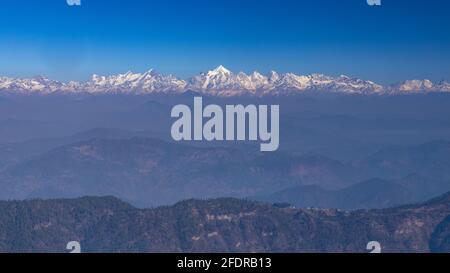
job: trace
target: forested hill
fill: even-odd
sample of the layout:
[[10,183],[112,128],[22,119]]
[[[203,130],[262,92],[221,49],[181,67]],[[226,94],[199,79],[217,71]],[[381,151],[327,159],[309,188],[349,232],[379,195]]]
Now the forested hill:
[[20,201],[0,201],[0,252],[68,252],[65,245],[70,241],[80,241],[82,252],[368,252],[365,247],[369,241],[379,241],[383,252],[415,252],[448,251],[450,239],[449,219],[450,211],[450,193],[425,203],[382,210],[361,210],[350,212],[336,210],[310,209],[297,209],[285,204],[272,204],[233,199],[193,200],[183,201],[172,206],[149,209],[137,209],[113,197],[87,197],[75,199],[38,200]]

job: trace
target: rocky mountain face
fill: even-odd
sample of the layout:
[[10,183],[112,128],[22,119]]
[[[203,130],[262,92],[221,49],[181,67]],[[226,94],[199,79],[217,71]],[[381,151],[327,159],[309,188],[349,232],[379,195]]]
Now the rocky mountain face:
[[0,77],[0,91],[7,93],[17,93],[26,94],[35,93],[42,94],[61,93],[65,94],[86,93],[101,94],[105,93],[136,94],[164,93],[175,94],[193,91],[208,95],[225,97],[244,96],[290,95],[309,91],[316,92],[322,91],[334,93],[355,94],[405,94],[423,92],[450,92],[450,83],[446,82],[435,84],[428,80],[408,80],[401,84],[393,86],[382,86],[371,81],[348,77],[343,75],[336,77],[327,76],[322,74],[298,75],[291,73],[280,74],[272,70],[268,75],[263,75],[256,71],[248,75],[243,72],[234,73],[222,66],[215,69],[192,77],[186,80],[180,79],[173,75],[164,75],[153,70],[142,73],[129,73],[107,76],[93,75],[88,82],[77,82],[73,81],[66,83],[55,81],[42,77],[37,77],[30,79],[19,79],[4,77]]
[[113,197],[88,197],[76,199],[13,201],[0,201],[0,252],[68,252],[65,248],[68,241],[80,241],[82,252],[368,252],[365,247],[369,241],[379,241],[382,252],[416,252],[449,251],[449,239],[448,217],[450,213],[450,193],[424,203],[382,210],[362,210],[351,212],[335,210],[307,209],[297,209],[280,204],[259,203],[234,199],[221,199],[200,201],[196,200],[183,201],[173,206],[150,209],[137,209]]

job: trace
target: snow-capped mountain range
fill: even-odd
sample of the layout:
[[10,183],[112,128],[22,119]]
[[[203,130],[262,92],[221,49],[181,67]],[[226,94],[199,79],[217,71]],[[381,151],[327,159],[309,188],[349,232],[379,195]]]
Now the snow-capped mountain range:
[[310,91],[317,92],[327,92],[351,94],[403,94],[433,92],[450,92],[450,83],[444,82],[436,84],[428,80],[409,80],[399,85],[383,86],[370,81],[345,76],[333,77],[320,74],[298,75],[291,73],[280,74],[272,70],[268,75],[263,75],[256,71],[249,75],[242,72],[235,74],[221,65],[215,69],[190,78],[186,80],[180,79],[172,75],[165,75],[152,70],[142,73],[136,73],[128,72],[124,74],[105,76],[93,75],[89,81],[83,82],[77,82],[73,81],[65,83],[48,79],[43,77],[36,77],[27,79],[0,77],[0,92],[27,94],[37,93],[41,94],[64,93],[92,93],[96,94],[109,93],[124,93],[137,94],[160,93],[182,93],[190,90],[204,94],[224,97],[248,95],[256,96],[275,95],[287,95]]

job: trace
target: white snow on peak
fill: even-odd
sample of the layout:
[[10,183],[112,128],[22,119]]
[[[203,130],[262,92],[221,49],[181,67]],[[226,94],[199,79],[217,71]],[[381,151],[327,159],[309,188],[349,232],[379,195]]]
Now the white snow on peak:
[[372,81],[353,78],[343,75],[334,77],[321,74],[299,75],[292,73],[279,73],[272,71],[265,75],[255,71],[249,74],[242,72],[234,73],[221,65],[216,68],[205,73],[201,73],[186,80],[180,79],[173,75],[167,75],[159,73],[155,70],[151,69],[143,73],[135,73],[131,71],[121,74],[107,76],[93,75],[87,82],[80,82],[72,81],[65,83],[51,80],[44,77],[35,77],[28,79],[4,77],[0,77],[0,92],[9,92],[25,94],[36,93],[42,94],[61,93],[126,93],[136,94],[159,93],[182,93],[189,90],[205,94],[223,97],[249,95],[254,96],[295,94],[305,92],[323,92],[353,94],[404,94],[426,92],[450,92],[450,84],[444,81],[435,84],[429,80],[408,80],[398,85],[385,87]]
[[208,73],[212,74],[231,74],[231,71],[227,69],[222,65],[219,65],[218,67]]
[[434,86],[433,84],[430,80],[424,79],[426,80],[408,80],[406,81],[398,87],[398,90],[401,91],[409,92],[410,91],[416,92],[417,91],[428,91],[432,90]]

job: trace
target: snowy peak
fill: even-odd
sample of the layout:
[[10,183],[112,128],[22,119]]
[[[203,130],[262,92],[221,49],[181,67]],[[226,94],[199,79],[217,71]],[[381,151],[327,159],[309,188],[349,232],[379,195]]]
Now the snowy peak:
[[236,95],[255,91],[258,87],[262,87],[262,83],[267,83],[267,78],[256,72],[249,76],[243,72],[236,74],[225,68],[224,66],[220,65],[216,69],[209,71],[205,74],[195,76],[188,80],[188,88],[192,90],[197,90],[206,93],[215,95],[228,96]]
[[394,86],[394,91],[406,93],[410,93],[431,92],[450,92],[450,84],[447,82],[443,81],[439,82],[441,83],[435,84],[431,81],[427,79],[421,80],[416,80],[408,80],[399,85],[395,87]]
[[135,93],[140,94],[156,92],[182,91],[186,85],[184,81],[178,79],[171,75],[162,75],[152,69],[144,73],[138,73],[128,72],[124,74],[120,74],[106,77],[104,76],[93,75],[90,81],[83,84],[84,89],[90,92]]
[[424,79],[426,80],[408,80],[406,81],[397,88],[399,89],[397,90],[406,92],[413,91],[428,91],[433,89],[433,84],[430,80]]
[[211,71],[209,71],[208,75],[215,75],[219,74],[224,75],[230,75],[231,73],[232,72],[224,67],[225,66],[219,65],[218,67]]
[[16,91],[20,93],[50,93],[62,89],[64,85],[60,82],[51,80],[41,76],[37,76],[29,79],[23,79],[19,78],[19,79],[4,77],[0,77],[0,90],[9,90]]
[[272,72],[271,70],[268,77],[270,82],[273,83],[277,82],[280,78],[280,76],[277,72],[272,70]]
[[439,91],[444,92],[450,92],[450,83],[443,81],[442,81],[438,84],[437,88]]
[[299,75],[292,73],[280,73],[272,71],[265,75],[255,71],[249,74],[242,72],[234,73],[221,65],[216,68],[205,73],[201,73],[186,80],[180,79],[173,75],[167,75],[159,73],[155,70],[151,69],[143,73],[135,73],[131,71],[121,74],[107,76],[93,75],[87,82],[78,82],[72,81],[65,83],[51,80],[44,77],[35,77],[27,79],[0,77],[0,92],[27,94],[34,93],[42,94],[61,93],[97,93],[102,94],[114,93],[137,94],[160,93],[172,93],[176,94],[185,92],[189,90],[209,95],[226,97],[248,95],[253,96],[276,95],[286,95],[307,92],[337,93],[350,94],[405,94],[427,92],[450,92],[450,83],[443,81],[436,84],[428,80],[409,80],[395,86],[385,87],[372,81],[355,78],[343,75],[334,77],[321,74]]

